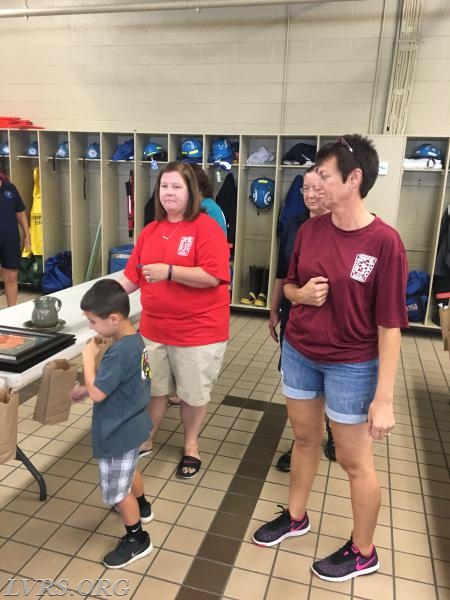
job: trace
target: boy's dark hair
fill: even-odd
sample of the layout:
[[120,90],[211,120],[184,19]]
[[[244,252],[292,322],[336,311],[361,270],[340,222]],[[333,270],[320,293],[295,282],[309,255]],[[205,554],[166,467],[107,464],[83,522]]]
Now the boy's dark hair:
[[316,162],[316,167],[320,167],[325,161],[334,156],[336,158],[338,170],[340,171],[344,184],[352,171],[357,168],[361,169],[362,173],[362,180],[360,188],[360,192],[361,198],[365,198],[377,179],[379,166],[379,160],[377,152],[371,140],[359,134],[346,134],[345,136],[338,138],[336,142],[327,144],[321,147],[317,153]]
[[130,310],[130,304],[128,295],[119,282],[113,279],[102,279],[94,284],[81,298],[80,306],[82,310],[90,312],[96,316],[103,319],[108,317],[114,313],[121,314],[124,318],[128,318]]

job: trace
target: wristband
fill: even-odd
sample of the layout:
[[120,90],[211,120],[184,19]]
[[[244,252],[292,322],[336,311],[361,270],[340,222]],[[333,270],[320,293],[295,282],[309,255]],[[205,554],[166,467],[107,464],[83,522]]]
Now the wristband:
[[168,267],[168,271],[167,280],[170,281],[172,280],[173,269],[173,265],[169,265]]

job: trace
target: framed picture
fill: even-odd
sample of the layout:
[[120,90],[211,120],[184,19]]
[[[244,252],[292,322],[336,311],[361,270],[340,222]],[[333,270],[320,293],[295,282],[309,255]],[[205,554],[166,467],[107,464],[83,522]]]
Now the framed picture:
[[0,326],[0,370],[12,372],[22,372],[35,365],[58,352],[62,349],[74,344],[76,340],[75,336],[71,334],[67,334],[44,332],[36,330],[4,326]]

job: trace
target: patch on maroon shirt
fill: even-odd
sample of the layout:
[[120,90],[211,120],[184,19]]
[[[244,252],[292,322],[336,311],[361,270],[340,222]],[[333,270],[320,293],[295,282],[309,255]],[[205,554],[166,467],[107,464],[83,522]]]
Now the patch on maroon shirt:
[[353,279],[357,281],[364,282],[366,281],[373,270],[376,262],[378,258],[362,253],[356,255],[355,259],[350,276]]

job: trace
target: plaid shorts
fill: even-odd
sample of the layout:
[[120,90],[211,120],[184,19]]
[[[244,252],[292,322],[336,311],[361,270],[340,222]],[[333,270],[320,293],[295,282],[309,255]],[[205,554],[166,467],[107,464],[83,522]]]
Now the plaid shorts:
[[108,505],[114,505],[126,498],[130,491],[138,460],[139,454],[139,448],[128,451],[122,455],[110,458],[99,458],[100,482],[103,501]]

